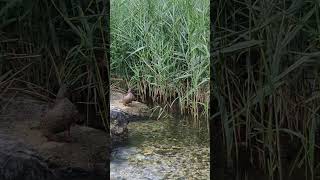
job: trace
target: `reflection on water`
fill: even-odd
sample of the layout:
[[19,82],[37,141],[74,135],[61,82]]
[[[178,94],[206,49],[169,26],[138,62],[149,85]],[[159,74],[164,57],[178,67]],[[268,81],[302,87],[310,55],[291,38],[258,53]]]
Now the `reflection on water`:
[[173,119],[164,119],[157,121],[151,120],[147,121],[133,122],[129,123],[129,138],[126,146],[123,146],[115,148],[112,153],[112,158],[110,166],[110,175],[111,179],[180,179],[209,179],[209,141],[207,129],[192,128],[189,121]]

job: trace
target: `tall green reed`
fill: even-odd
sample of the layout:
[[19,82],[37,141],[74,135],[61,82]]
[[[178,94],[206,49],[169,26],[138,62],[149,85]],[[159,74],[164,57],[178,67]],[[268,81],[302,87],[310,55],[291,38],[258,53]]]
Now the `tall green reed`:
[[158,1],[142,0],[133,0],[125,1],[121,0],[119,1],[111,1],[111,69],[112,75],[129,80],[129,86],[135,87],[144,100],[147,95],[151,97],[153,101],[164,105],[169,108],[175,103],[180,104],[180,112],[183,114],[192,114],[196,120],[202,115],[208,116],[209,86],[209,52],[208,48],[209,36],[209,1],[163,0]]
[[[319,101],[319,80],[318,76],[319,64],[317,60],[320,56],[318,35],[320,30],[319,11],[319,3],[312,1],[297,1],[293,2],[281,1],[254,1],[248,0],[243,2],[229,1],[220,2],[215,9],[218,13],[216,22],[213,42],[217,42],[212,53],[219,71],[214,85],[217,90],[215,98],[226,103],[220,103],[220,115],[224,132],[225,143],[230,160],[235,153],[236,161],[245,155],[247,160],[259,167],[272,179],[285,179],[301,168],[306,169],[302,174],[309,179],[315,179],[317,172],[319,175],[319,161],[315,158],[319,150],[319,143],[315,140],[320,138],[316,134],[319,130]],[[248,155],[240,154],[240,149],[245,149]]]

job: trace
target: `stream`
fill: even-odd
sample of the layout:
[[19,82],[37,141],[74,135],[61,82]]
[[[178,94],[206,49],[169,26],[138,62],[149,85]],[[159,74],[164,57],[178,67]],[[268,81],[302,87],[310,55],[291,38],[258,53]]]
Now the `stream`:
[[141,180],[180,179],[199,179],[204,180],[209,179],[209,140],[207,128],[193,128],[192,123],[188,120],[183,119],[179,120],[171,118],[166,118],[166,119],[131,122],[128,124],[129,134],[127,142],[123,145],[114,148],[111,156],[110,173],[110,180]]

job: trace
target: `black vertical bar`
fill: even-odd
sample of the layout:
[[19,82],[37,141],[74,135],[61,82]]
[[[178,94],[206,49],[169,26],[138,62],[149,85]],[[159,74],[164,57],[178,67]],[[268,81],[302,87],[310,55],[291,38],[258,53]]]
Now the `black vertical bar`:
[[[106,84],[109,89],[110,85],[110,0],[106,0],[105,3],[106,10],[104,22],[106,23],[106,57],[107,61],[106,66],[106,71],[107,77],[104,79],[107,81]],[[106,169],[107,174],[106,175],[106,179],[110,179],[110,171],[111,147],[110,127],[110,92],[111,91],[107,90],[106,97],[105,99],[107,100],[107,116],[108,124],[107,133],[109,136],[109,144],[107,152],[108,154],[107,153],[108,156],[106,164],[107,164]]]
[[219,12],[218,8],[219,0],[211,0],[210,3],[210,62],[210,107],[209,105],[210,111],[210,163],[211,161],[210,170],[210,179],[223,180],[224,178],[225,156],[224,152],[225,152],[223,140],[223,131],[222,127],[221,116],[219,113],[219,108],[220,110],[219,103],[218,91],[219,83],[217,78],[216,78],[218,74],[216,64],[217,60],[217,56],[213,56],[214,52],[214,41],[213,41],[215,34],[215,30],[218,22],[217,18],[219,18],[218,13]]

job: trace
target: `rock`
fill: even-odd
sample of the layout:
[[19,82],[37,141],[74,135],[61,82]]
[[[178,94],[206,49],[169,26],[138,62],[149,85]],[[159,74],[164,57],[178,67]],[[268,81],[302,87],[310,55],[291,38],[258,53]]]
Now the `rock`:
[[122,103],[123,101],[124,94],[115,91],[111,91],[110,110],[110,121],[111,119],[110,127],[112,139],[112,146],[113,148],[115,144],[122,142],[126,140],[128,134],[128,130],[127,126],[129,122],[147,119],[151,115],[150,110],[145,104],[135,101],[131,101],[131,98],[130,101],[130,105],[128,104],[125,105]]
[[13,140],[7,136],[0,134],[0,179],[3,180],[53,180],[57,179],[56,175],[49,169],[44,159],[34,150],[30,147],[20,141]]
[[[61,169],[64,170],[58,174],[65,176],[79,177],[97,175],[104,178],[106,173],[107,175],[107,170],[105,166],[109,159],[109,152],[110,144],[108,136],[105,132],[88,127],[85,127],[77,125],[71,129],[72,143],[50,142],[43,142],[38,144],[34,143],[35,146],[43,157],[45,157],[48,161],[49,167],[57,169]],[[57,135],[63,138],[63,132]],[[26,141],[32,141],[30,137],[30,139]],[[65,173],[67,172],[73,172],[71,173]]]
[[125,113],[125,115],[129,120],[130,121],[135,121],[144,120],[149,118],[151,114],[151,110],[150,109],[147,105],[137,101],[133,101],[125,107],[122,103],[122,99],[124,96],[124,94],[122,93],[111,90],[110,95],[110,116],[112,116],[111,112],[112,113]]
[[128,114],[124,112],[119,109],[112,109],[114,110],[110,111],[111,129],[110,127],[111,133],[113,135],[120,136],[124,135],[125,136],[127,132],[127,126],[129,122],[129,116]]

